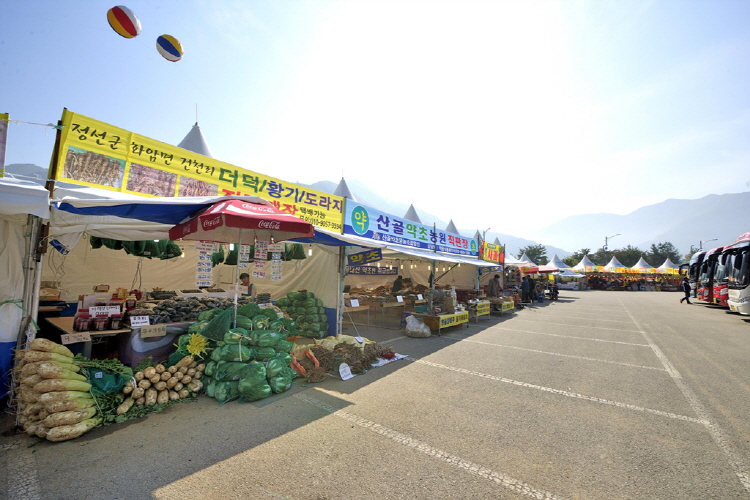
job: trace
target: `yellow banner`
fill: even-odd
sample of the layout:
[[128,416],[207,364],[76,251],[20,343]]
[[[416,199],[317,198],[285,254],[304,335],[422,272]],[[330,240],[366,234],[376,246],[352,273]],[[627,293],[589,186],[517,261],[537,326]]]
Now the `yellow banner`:
[[469,318],[469,314],[467,310],[466,312],[458,313],[450,315],[442,315],[438,316],[440,323],[440,328],[443,328],[460,324],[468,322]]
[[157,141],[64,109],[63,116],[63,128],[58,156],[58,168],[54,179],[143,196],[164,197],[187,196],[235,196],[240,195],[257,196],[271,202],[278,208],[317,226],[336,232],[343,232],[344,199],[339,197],[234,166],[181,148]]
[[481,247],[480,259],[486,261],[498,263],[503,263],[504,259],[504,246],[496,244],[483,241]]
[[476,312],[477,316],[486,315],[490,314],[490,302],[488,301],[482,301],[477,304],[477,307]]

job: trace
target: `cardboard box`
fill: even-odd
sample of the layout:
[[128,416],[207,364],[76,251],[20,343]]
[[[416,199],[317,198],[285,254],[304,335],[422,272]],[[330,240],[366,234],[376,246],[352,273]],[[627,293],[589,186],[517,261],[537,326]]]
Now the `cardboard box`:
[[93,288],[93,292],[98,293],[105,293],[109,291],[109,285],[103,284],[99,284],[101,285],[95,285]]
[[59,288],[47,287],[40,288],[39,299],[45,301],[59,301],[61,296],[61,292]]

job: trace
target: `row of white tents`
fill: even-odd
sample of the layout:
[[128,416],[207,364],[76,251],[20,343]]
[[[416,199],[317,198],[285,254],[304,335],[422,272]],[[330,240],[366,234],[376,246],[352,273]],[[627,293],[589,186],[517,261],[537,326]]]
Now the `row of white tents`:
[[[614,255],[605,266],[601,266],[606,270],[617,269],[627,269],[635,271],[646,269],[656,269],[660,271],[673,270],[679,269],[679,265],[674,264],[668,257],[661,266],[655,268],[647,262],[642,256],[636,264],[630,267],[623,265]],[[590,271],[591,268],[598,269],[597,265],[591,261],[587,255],[582,258],[579,263],[574,266],[568,266],[555,254],[545,266],[556,267],[561,271],[568,270],[583,272]],[[524,253],[519,260],[529,262],[534,265],[533,261]]]

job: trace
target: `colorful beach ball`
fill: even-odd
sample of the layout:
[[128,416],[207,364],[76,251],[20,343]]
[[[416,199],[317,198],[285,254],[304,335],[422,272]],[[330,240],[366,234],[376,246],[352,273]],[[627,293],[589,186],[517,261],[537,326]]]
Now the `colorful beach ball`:
[[166,59],[173,62],[179,61],[184,53],[183,49],[179,41],[171,35],[162,35],[157,38],[157,51]]
[[124,6],[115,6],[107,11],[107,18],[109,23],[113,30],[123,37],[128,38],[136,37],[141,31],[141,25],[140,21],[130,9]]

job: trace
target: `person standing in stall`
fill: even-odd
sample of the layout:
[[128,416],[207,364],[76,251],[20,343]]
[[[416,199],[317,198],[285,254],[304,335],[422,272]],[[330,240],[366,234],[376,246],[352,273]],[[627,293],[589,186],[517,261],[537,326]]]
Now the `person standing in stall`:
[[243,296],[252,296],[253,294],[253,285],[250,281],[250,277],[248,273],[243,273],[239,275],[240,280],[240,284],[241,286],[245,286],[249,287],[247,293],[243,294]]

